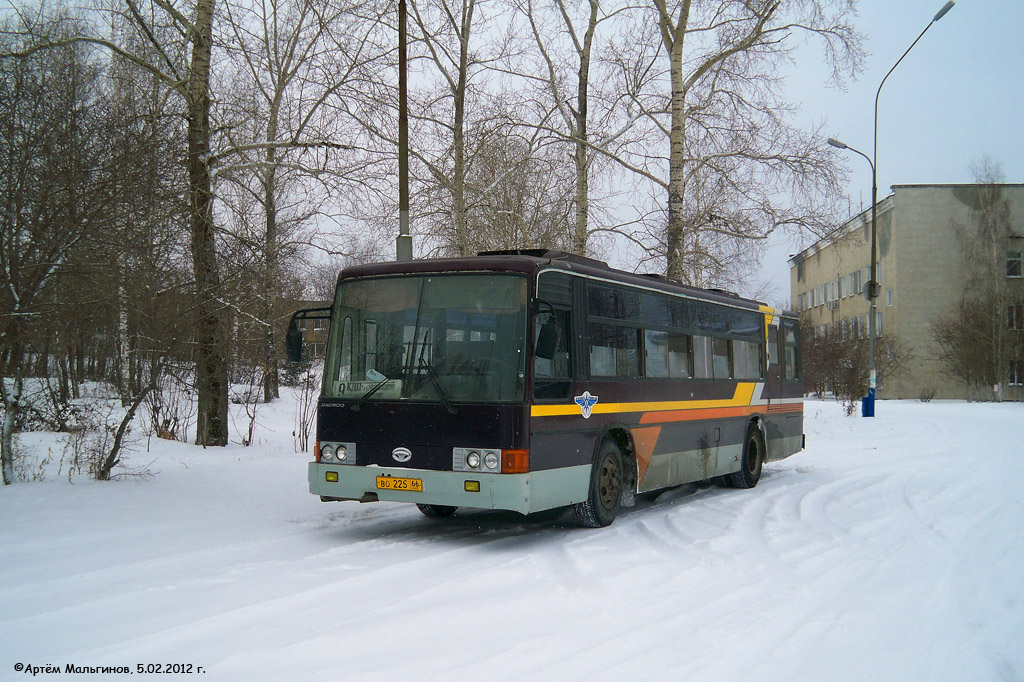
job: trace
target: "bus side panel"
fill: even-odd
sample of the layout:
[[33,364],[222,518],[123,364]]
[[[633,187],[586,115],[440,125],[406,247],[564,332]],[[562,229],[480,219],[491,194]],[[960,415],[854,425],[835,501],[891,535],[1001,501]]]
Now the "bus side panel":
[[[745,392],[737,382],[726,383],[663,381],[645,383],[642,389],[627,382],[590,382],[577,383],[577,396],[586,391],[599,398],[590,417],[585,419],[578,405],[535,405],[532,410],[531,429],[531,471],[583,466],[589,471],[597,442],[602,434],[613,428],[628,431],[635,449],[638,492],[645,492],[739,471],[743,443],[749,423],[765,408],[751,405],[747,393],[760,396],[760,385],[747,383]],[[580,476],[574,498],[586,492],[590,476]],[[674,403],[671,399],[686,398],[686,409],[669,409]]]

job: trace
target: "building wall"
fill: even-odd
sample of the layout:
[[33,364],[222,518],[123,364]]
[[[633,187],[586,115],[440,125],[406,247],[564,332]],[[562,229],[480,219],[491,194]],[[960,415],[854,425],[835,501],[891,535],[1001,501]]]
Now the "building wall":
[[[945,375],[936,357],[931,323],[958,303],[966,292],[967,276],[955,225],[971,225],[975,219],[971,199],[973,185],[894,185],[893,194],[878,203],[878,247],[880,294],[876,302],[881,318],[881,333],[876,344],[876,357],[882,359],[896,336],[913,354],[906,377],[890,379],[878,390],[879,398],[918,398],[926,391],[935,390],[937,398],[966,398],[966,388]],[[829,323],[841,325],[843,320],[867,318],[869,303],[859,291],[850,296],[846,290],[831,304],[819,302],[821,284],[848,277],[859,268],[862,273],[869,267],[871,210],[867,210],[846,223],[833,239],[820,241],[791,259],[791,293],[794,305],[817,327]],[[1024,185],[1003,185],[1003,198],[1009,202],[1011,224],[1018,235],[1024,235]],[[811,308],[808,292],[816,287],[815,305]],[[863,274],[864,287],[869,275]],[[1013,287],[1024,283],[1010,282]]]

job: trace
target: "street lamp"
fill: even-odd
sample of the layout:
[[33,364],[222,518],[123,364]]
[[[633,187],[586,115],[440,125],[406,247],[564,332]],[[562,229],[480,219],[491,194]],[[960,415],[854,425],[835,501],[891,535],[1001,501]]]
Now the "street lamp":
[[872,158],[868,158],[865,154],[833,138],[828,138],[828,144],[839,149],[847,149],[861,155],[868,160],[872,170],[872,200],[870,277],[867,290],[867,296],[870,303],[868,324],[869,346],[869,383],[868,394],[865,398],[862,413],[864,417],[873,417],[877,382],[875,350],[877,306],[876,302],[880,289],[877,279],[877,163],[878,131],[878,103],[881,90],[887,79],[934,23],[941,19],[955,4],[954,0],[948,0],[883,78],[876,92],[874,108],[874,142]]
[[876,312],[875,299],[877,295],[877,289],[875,267],[875,254],[876,236],[875,232],[877,195],[875,164],[868,155],[834,138],[828,138],[827,143],[834,148],[851,151],[861,156],[868,162],[871,169],[873,181],[872,201],[871,236],[872,241],[871,254],[871,276],[865,293],[870,303],[869,314],[869,384],[868,395],[864,400],[862,411],[863,417],[874,416],[875,370],[874,358],[875,328],[875,316]]

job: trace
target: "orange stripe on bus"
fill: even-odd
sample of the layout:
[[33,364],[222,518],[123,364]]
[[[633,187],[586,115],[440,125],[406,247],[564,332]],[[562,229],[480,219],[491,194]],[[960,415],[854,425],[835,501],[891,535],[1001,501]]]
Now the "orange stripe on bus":
[[671,411],[651,412],[645,413],[640,420],[640,424],[649,424],[726,418],[731,417],[745,416],[759,412],[762,406],[741,406],[739,407],[696,409]]

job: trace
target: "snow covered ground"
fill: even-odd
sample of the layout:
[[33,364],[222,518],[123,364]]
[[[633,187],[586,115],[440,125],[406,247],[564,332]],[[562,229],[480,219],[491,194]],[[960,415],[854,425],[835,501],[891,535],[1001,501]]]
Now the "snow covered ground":
[[[155,439],[132,459],[137,465],[153,460],[154,479],[102,483],[56,479],[0,489],[0,679],[28,679],[14,666],[119,666],[193,664],[209,680],[677,680],[950,681],[1024,679],[1024,404],[879,402],[875,420],[845,417],[837,403],[807,402],[807,451],[767,467],[760,484],[750,492],[689,485],[642,501],[605,530],[578,529],[567,514],[462,513],[443,523],[426,518],[411,505],[322,503],[306,491],[306,455],[292,452],[292,402],[286,399],[262,409],[258,444],[206,450]],[[116,679],[118,675],[85,675],[73,679]]]

